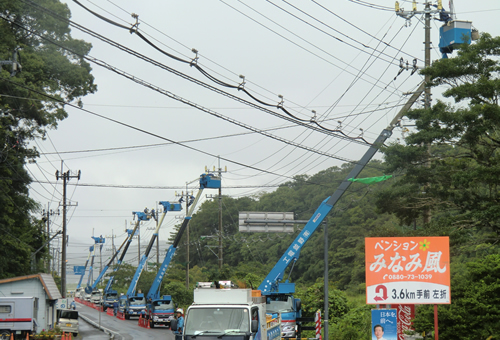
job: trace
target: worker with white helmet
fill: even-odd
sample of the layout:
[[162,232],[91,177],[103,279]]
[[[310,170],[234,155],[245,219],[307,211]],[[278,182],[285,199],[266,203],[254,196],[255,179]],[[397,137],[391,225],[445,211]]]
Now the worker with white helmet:
[[177,323],[177,330],[174,332],[177,334],[181,334],[183,333],[184,323],[183,310],[182,308],[178,308],[176,311]]

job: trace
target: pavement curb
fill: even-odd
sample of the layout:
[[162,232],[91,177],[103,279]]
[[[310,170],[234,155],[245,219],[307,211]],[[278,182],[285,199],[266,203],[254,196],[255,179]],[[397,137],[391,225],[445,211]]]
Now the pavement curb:
[[78,316],[83,319],[86,322],[96,328],[101,330],[105,333],[109,335],[110,339],[117,340],[123,340],[123,338],[120,334],[110,330],[102,326],[98,326],[100,325],[87,317],[81,314]]

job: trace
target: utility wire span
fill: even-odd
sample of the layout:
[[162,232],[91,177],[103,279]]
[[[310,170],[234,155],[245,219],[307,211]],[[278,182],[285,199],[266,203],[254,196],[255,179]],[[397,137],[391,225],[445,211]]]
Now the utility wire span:
[[[355,163],[355,161],[331,154],[325,153],[319,150],[315,150],[306,146],[294,143],[285,139],[268,133],[220,114],[214,111],[176,95],[169,91],[163,89],[157,86],[147,82],[135,76],[123,71],[96,58],[88,56],[80,55],[76,52],[61,45],[43,36],[36,32],[6,18],[2,14],[1,18],[9,22],[22,28],[28,32],[35,35],[80,57],[95,64],[105,68],[118,74],[141,85],[156,91],[173,99],[224,120],[249,130],[263,135],[276,140],[302,149],[346,162]],[[162,137],[165,140],[167,140],[179,145],[199,151],[199,150],[169,139]],[[131,127],[130,125],[99,115],[100,116],[109,120]],[[43,95],[46,95],[44,94],[29,88],[27,89]],[[277,174],[259,169],[261,171],[276,175]],[[60,100],[60,102],[68,105],[75,106]],[[48,97],[54,100],[58,100],[59,99],[49,96]],[[20,84],[13,82],[11,83],[21,86]],[[92,112],[87,110],[81,109],[87,112]],[[146,131],[138,128],[145,133]],[[159,135],[151,134],[160,137]]]
[[[163,50],[154,44],[141,33],[138,29],[138,22],[131,27],[127,27],[104,17],[92,11],[84,6],[76,0],[72,0],[76,3],[101,19],[120,28],[125,29],[131,33],[134,33],[156,50],[165,55],[175,60],[189,65],[196,68],[200,73],[220,86],[238,90],[243,92],[259,104],[270,107],[274,107],[282,111],[296,121],[296,123],[300,122],[304,123],[313,124],[324,130],[342,135],[347,138],[363,140],[365,143],[370,144],[362,138],[358,137],[348,137],[343,131],[339,130],[330,129],[321,125],[319,122],[314,119],[303,119],[294,115],[284,107],[283,100],[276,104],[272,103],[268,103],[258,98],[250,92],[244,88],[244,80],[238,85],[233,85],[223,81],[215,77],[206,71],[197,63],[197,51],[193,49],[196,54],[196,57],[191,60],[186,60],[176,56]],[[77,25],[73,22],[69,21],[70,24]],[[93,32],[95,38],[97,33]],[[89,30],[86,27],[85,30]]]
[[[329,13],[333,15],[351,26],[362,32],[366,34],[372,38],[379,41],[384,44],[394,49],[398,50],[398,52],[401,52],[401,51],[391,45],[391,44],[384,41],[369,33],[348,21],[332,11],[323,5],[319,3],[315,0],[311,0],[312,2]],[[423,62],[423,60],[419,58],[417,58],[405,52],[402,52],[404,54],[411,57],[421,61]],[[284,0],[284,2],[288,3],[288,2]],[[328,24],[327,27],[331,27]]]
[[[283,115],[219,89],[187,75],[126,47],[89,29],[64,18],[43,7],[36,4],[29,0],[20,0],[26,3],[27,1],[57,18],[68,23],[69,25],[78,29],[96,38],[149,63],[192,82],[214,92],[269,114],[313,130],[319,132],[338,138],[352,141],[364,145],[371,144],[361,137],[351,137],[347,135],[342,131],[337,129],[329,129],[320,125],[316,120],[308,120],[300,119],[289,113],[284,107],[282,103],[274,104],[270,104],[260,101],[256,98],[252,98],[263,105],[275,107],[288,114]],[[34,32],[16,22],[14,22],[2,15],[2,19],[8,21],[56,45],[92,62],[96,62],[86,56],[82,56],[75,52],[67,48],[36,32]],[[152,45],[161,52],[179,61],[190,64],[190,66],[198,66],[192,61],[187,61],[172,55]],[[245,92],[246,90],[241,86],[235,86],[226,84],[232,87]],[[116,26],[129,29],[125,26],[112,22]],[[107,18],[107,22],[112,21]]]
[[[103,119],[107,120],[112,122],[126,127],[149,135],[172,143],[197,152],[210,156],[214,158],[219,158],[230,163],[245,167],[251,169],[261,172],[284,178],[293,179],[293,177],[288,176],[284,176],[280,174],[263,169],[258,168],[239,162],[210,153],[181,143],[156,134],[119,121],[102,115],[85,109],[46,94],[31,88],[22,84],[16,83],[7,78],[0,77],[0,80],[6,81],[48,98],[54,101],[61,103]],[[356,163],[357,162],[351,161],[346,162]],[[313,184],[318,184],[316,183],[310,183]]]
[[[106,184],[78,183],[74,183],[68,182],[67,185],[70,185],[82,187],[108,188],[129,189],[148,189],[171,190],[185,190],[187,186],[163,186],[141,185],[124,185]],[[239,186],[235,185],[229,186],[224,186],[224,188],[231,189],[236,189],[259,188],[274,188],[279,187],[280,184],[275,184],[273,185],[243,185]],[[48,181],[32,181],[40,184],[56,184],[56,182]],[[188,190],[195,190],[199,188],[199,186],[188,187]]]

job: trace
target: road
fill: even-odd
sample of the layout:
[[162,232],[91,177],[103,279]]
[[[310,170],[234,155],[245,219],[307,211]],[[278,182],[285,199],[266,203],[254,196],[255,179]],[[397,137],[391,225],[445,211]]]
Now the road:
[[150,329],[139,327],[137,318],[133,318],[129,320],[121,320],[113,316],[108,315],[104,312],[99,312],[96,310],[79,303],[77,303],[77,308],[80,318],[80,338],[87,340],[102,340],[111,338],[109,334],[115,334],[114,339],[132,340],[135,339],[166,340],[174,340],[175,336],[169,329],[158,327]]

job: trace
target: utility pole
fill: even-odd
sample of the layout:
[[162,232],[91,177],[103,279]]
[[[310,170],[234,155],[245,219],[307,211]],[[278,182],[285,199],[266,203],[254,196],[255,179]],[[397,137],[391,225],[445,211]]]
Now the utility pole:
[[16,72],[21,72],[22,68],[21,64],[18,61],[19,52],[18,51],[22,49],[18,46],[13,50],[12,59],[13,60],[0,60],[0,65],[0,69],[2,68],[1,66],[4,65],[11,65],[11,77],[13,77],[18,73]]
[[137,233],[138,241],[138,267],[140,264],[141,255],[140,252],[140,221],[137,228],[138,235]]
[[[186,182],[186,193],[182,192],[179,194],[175,193],[176,198],[180,196],[179,203],[182,203],[185,198],[186,210],[186,217],[188,214],[189,206],[194,203],[195,198],[193,195],[193,193],[189,194],[188,185],[199,181],[199,178],[190,182]],[[189,275],[190,253],[190,247],[189,226],[189,222],[186,227],[185,233],[187,238],[186,243],[186,289],[189,289]]]
[[[223,265],[223,248],[222,237],[223,233],[222,226],[222,193],[221,189],[222,185],[218,188],[218,200],[219,206],[218,225],[219,223],[218,230],[218,262],[219,270],[221,270]],[[219,178],[222,180],[222,172],[228,172],[227,171],[227,167],[225,167],[224,171],[222,171],[222,169],[220,165],[220,156],[218,156],[218,170],[217,168]],[[208,195],[205,197],[210,198],[216,198],[212,195]],[[214,172],[216,171],[215,166],[213,170]]]
[[[186,243],[186,289],[189,289],[189,270],[190,256],[189,229],[189,223],[186,227],[186,231],[185,232],[187,240]],[[179,196],[176,192],[175,196],[180,198],[179,202],[181,203],[185,198],[185,202],[186,208],[185,206],[186,216],[187,214],[190,200],[190,196],[188,190],[188,185],[192,183],[193,182],[186,182],[186,193],[182,192]]]
[[[414,0],[412,6],[412,11],[406,11],[399,6],[399,2],[396,1],[396,14],[404,18],[409,22],[412,17],[417,14],[423,14],[424,16],[425,33],[424,42],[424,55],[425,69],[431,65],[431,25],[431,14],[445,13],[453,15],[453,8],[450,8],[450,12],[444,11],[441,0],[438,0],[438,4],[435,9],[431,9],[431,5],[430,1],[425,1],[424,5],[425,5],[424,11],[417,11],[417,4]],[[431,88],[426,85],[424,93],[424,109],[431,109]],[[430,208],[426,208],[423,214],[423,223],[425,224],[430,222],[431,218],[431,213]],[[430,76],[425,74],[425,84],[430,84]],[[428,154],[430,155],[430,150],[431,144],[427,145]],[[424,166],[430,167],[430,158]],[[427,190],[428,183],[423,190]],[[451,0],[450,4],[452,4]]]
[[[159,241],[160,233],[158,230],[158,236],[156,238],[156,249],[157,247],[156,256],[157,267],[158,269],[160,265],[159,258]],[[157,201],[156,208],[156,213],[158,217],[158,203]],[[156,224],[158,227],[158,218],[156,218]]]
[[77,178],[79,181],[81,174],[81,170],[78,171],[77,175],[72,175],[69,170],[67,172],[63,172],[63,162],[61,165],[61,173],[58,171],[56,171],[56,180],[59,180],[59,178],[63,178],[63,204],[62,202],[63,210],[62,244],[61,261],[61,293],[63,298],[66,298],[66,258],[67,236],[66,230],[67,226],[67,218],[66,220],[67,212],[67,206],[77,206],[77,204],[66,203],[67,182],[72,178]]
[[[42,221],[46,221],[47,231],[47,239],[50,239],[50,216],[57,215],[59,215],[59,210],[57,210],[57,212],[52,210],[48,208],[46,212],[45,208],[42,212],[43,218],[42,216]],[[50,241],[47,245],[48,256],[47,265],[47,273],[49,273],[50,275],[51,269],[51,260],[50,245]]]
[[[112,232],[111,237],[110,235],[106,235],[105,238],[111,238],[111,248],[107,248],[104,250],[109,251],[113,252],[112,253],[111,258],[113,258],[114,258],[114,254],[115,254],[116,250],[114,243],[114,239],[115,237],[113,229]],[[113,260],[113,262],[111,263],[112,265],[114,261],[114,259]],[[102,273],[102,268],[101,271]]]

